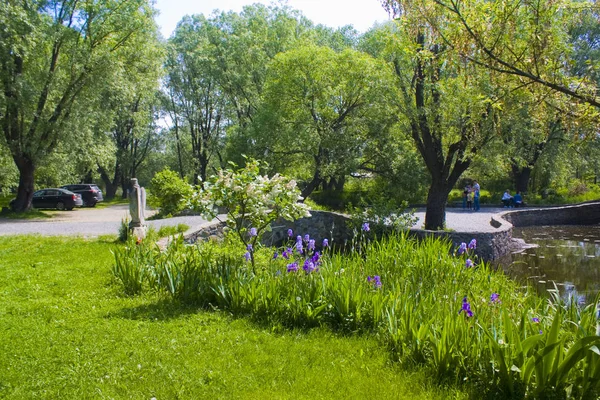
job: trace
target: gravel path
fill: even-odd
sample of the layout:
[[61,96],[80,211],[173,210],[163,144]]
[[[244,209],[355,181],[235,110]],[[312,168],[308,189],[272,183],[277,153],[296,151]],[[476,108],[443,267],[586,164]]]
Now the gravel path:
[[[446,226],[447,228],[457,232],[494,232],[498,230],[490,224],[491,217],[504,211],[509,211],[505,208],[487,207],[483,207],[478,212],[464,210],[457,208],[448,208],[446,211]],[[416,228],[423,228],[425,217],[425,209],[418,209],[414,216],[419,218],[417,222],[414,226]]]
[[[90,237],[112,234],[117,234],[122,220],[128,216],[128,204],[120,204],[104,208],[81,208],[71,211],[51,211],[54,215],[52,219],[24,220],[0,219],[0,235],[37,234],[48,236],[57,235],[68,235]],[[506,210],[501,208],[483,208],[477,212],[452,208],[447,210],[446,216],[447,228],[459,232],[492,232],[496,230],[490,224],[491,216]],[[146,222],[157,230],[164,226],[175,226],[179,224],[185,224],[190,227],[190,231],[208,221],[199,216],[186,216]],[[421,229],[424,223],[425,209],[418,209],[415,214],[419,219],[414,226]],[[148,214],[152,214],[151,210]]]
[[[112,234],[117,234],[122,220],[129,216],[128,204],[120,204],[104,208],[81,208],[70,211],[52,211],[54,216],[50,219],[26,220],[0,219],[0,235],[38,234],[46,236],[67,235],[90,237]],[[164,226],[175,226],[179,224],[186,224],[192,229],[206,222],[201,216],[186,216],[146,222],[157,230]]]

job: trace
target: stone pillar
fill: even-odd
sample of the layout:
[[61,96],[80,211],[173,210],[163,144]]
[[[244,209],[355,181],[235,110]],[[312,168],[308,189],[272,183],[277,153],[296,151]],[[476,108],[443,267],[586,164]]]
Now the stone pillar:
[[145,222],[145,216],[146,198],[145,189],[139,186],[137,178],[132,178],[131,183],[132,189],[128,192],[130,214],[131,216],[131,221],[129,224],[129,228],[132,235],[139,239],[145,238],[147,228]]

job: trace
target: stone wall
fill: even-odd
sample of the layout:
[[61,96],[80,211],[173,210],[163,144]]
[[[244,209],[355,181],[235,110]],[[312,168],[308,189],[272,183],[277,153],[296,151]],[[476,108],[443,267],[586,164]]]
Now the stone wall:
[[[496,231],[468,232],[429,231],[420,229],[411,229],[411,235],[421,238],[431,236],[449,238],[457,248],[462,242],[468,243],[473,239],[477,240],[477,248],[474,254],[487,261],[500,258],[508,254],[523,243],[512,238],[512,231],[513,227],[549,225],[575,225],[596,224],[600,223],[600,202],[591,202],[571,206],[507,211],[494,216],[490,219],[490,224]],[[287,231],[291,228],[294,233],[293,241],[296,236],[308,234],[319,244],[326,238],[332,243],[341,244],[352,238],[352,232],[348,225],[349,217],[343,214],[319,211],[311,211],[312,216],[292,222],[286,221],[278,221],[272,224],[272,231],[265,234],[262,242],[266,245],[279,245],[288,239]],[[212,222],[204,225],[191,234],[185,236],[186,241],[192,243],[198,240],[217,240],[223,237],[224,223]]]
[[[263,235],[262,242],[265,245],[279,245],[288,239],[288,229],[292,229],[294,234],[293,238],[294,242],[297,235],[302,235],[309,234],[311,238],[315,240],[317,244],[321,244],[323,239],[327,238],[331,244],[338,243],[343,243],[352,237],[352,233],[347,224],[349,217],[338,213],[318,211],[311,211],[311,217],[303,218],[293,222],[282,220],[277,221],[273,223],[271,232],[267,232]],[[219,240],[223,238],[225,228],[227,224],[218,222],[209,222],[197,228],[192,233],[185,235],[185,241],[189,243],[193,243],[199,240]]]
[[554,225],[590,225],[600,223],[600,202],[589,202],[575,205],[547,208],[516,210],[501,214],[501,217],[516,227]]
[[419,229],[411,229],[411,235],[420,238],[431,236],[441,238],[447,238],[452,242],[454,247],[458,248],[463,242],[468,244],[472,239],[476,239],[477,243],[477,247],[474,253],[480,258],[487,261],[493,260],[502,257],[511,251],[515,246],[512,236],[512,227],[507,224],[496,232],[471,232],[467,233],[463,232],[431,231]]

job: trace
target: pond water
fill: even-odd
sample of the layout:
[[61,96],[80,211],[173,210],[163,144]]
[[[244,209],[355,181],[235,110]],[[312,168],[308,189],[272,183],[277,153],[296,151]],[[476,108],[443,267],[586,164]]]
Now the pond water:
[[514,254],[500,263],[508,275],[524,283],[528,283],[537,289],[540,294],[545,295],[556,286],[563,297],[571,298],[582,303],[592,303],[600,290],[600,224],[589,226],[544,226],[521,228],[514,228],[512,237],[524,239],[527,244],[537,245],[537,247],[529,248]]

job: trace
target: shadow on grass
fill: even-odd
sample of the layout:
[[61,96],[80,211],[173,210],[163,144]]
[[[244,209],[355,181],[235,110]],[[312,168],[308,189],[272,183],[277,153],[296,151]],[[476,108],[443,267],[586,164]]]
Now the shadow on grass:
[[4,219],[19,220],[45,219],[51,218],[55,215],[51,212],[45,212],[37,210],[32,210],[24,212],[15,212],[5,207],[0,212],[0,218]]
[[192,315],[202,311],[202,308],[194,306],[190,306],[168,299],[162,299],[154,303],[146,304],[133,307],[124,308],[107,316],[107,318],[121,318],[133,320],[164,321],[179,318],[183,316]]

